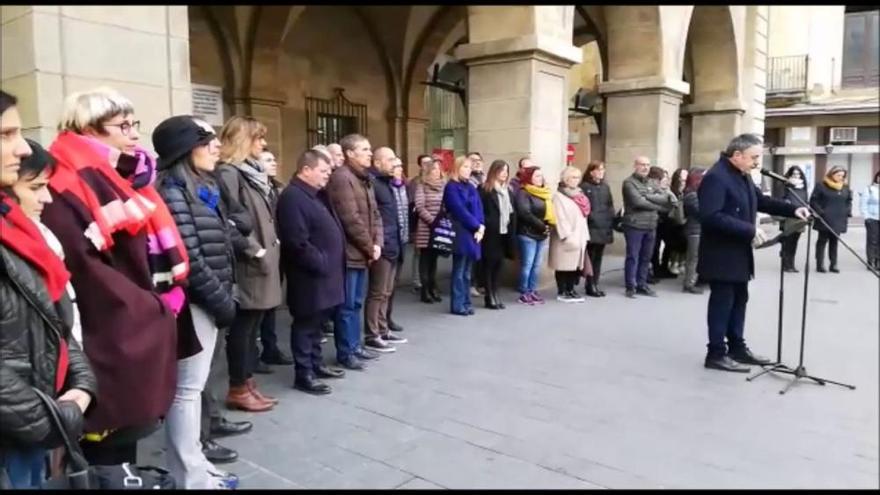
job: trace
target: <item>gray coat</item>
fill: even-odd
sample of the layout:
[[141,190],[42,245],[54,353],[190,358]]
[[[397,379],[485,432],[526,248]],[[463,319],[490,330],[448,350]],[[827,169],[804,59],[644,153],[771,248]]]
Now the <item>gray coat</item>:
[[[242,252],[238,252],[235,270],[237,289],[236,298],[240,309],[253,310],[267,310],[280,306],[282,301],[280,263],[280,241],[278,240],[273,210],[268,199],[258,190],[250,184],[235,165],[224,163],[217,167],[218,177],[225,187],[222,191],[228,194],[246,209],[252,221],[253,229],[247,238],[248,248]],[[262,247],[267,253],[261,258],[254,257]]]
[[658,223],[658,212],[667,211],[675,204],[674,196],[660,190],[650,179],[633,174],[623,182],[622,190],[624,206],[624,214],[623,223],[624,227],[646,230],[655,230]]

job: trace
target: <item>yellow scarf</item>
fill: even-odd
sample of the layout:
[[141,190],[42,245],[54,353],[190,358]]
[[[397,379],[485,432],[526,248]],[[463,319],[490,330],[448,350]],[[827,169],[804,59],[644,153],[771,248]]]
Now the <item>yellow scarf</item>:
[[527,184],[522,188],[528,193],[537,198],[544,200],[545,204],[545,213],[544,220],[550,225],[556,225],[556,219],[551,199],[551,192],[549,188],[535,186],[531,184]]
[[824,178],[824,182],[828,187],[837,191],[843,190],[842,189],[844,185],[844,182],[838,182],[834,181],[830,176]]

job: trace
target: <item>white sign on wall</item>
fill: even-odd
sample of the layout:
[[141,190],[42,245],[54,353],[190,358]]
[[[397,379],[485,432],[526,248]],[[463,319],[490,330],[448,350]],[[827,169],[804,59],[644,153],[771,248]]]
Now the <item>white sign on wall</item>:
[[224,123],[222,91],[222,87],[197,84],[192,84],[193,115],[204,120],[211,125],[215,127],[222,127]]

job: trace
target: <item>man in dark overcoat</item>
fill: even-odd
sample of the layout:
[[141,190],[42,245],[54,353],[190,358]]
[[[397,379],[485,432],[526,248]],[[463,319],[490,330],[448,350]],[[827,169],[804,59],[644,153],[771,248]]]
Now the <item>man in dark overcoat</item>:
[[287,303],[293,319],[292,330],[292,351],[295,363],[294,388],[316,395],[331,393],[330,387],[318,378],[341,378],[345,371],[328,367],[323,364],[321,350],[321,326],[344,300],[345,248],[345,239],[341,224],[324,191],[331,173],[331,165],[323,154],[310,150],[302,154],[297,162],[296,175],[278,198],[277,215],[282,252],[282,262],[288,282],[287,291]]
[[750,172],[759,166],[763,152],[762,141],[754,134],[744,134],[734,138],[718,160],[704,176],[698,191],[700,209],[701,233],[698,267],[699,276],[711,286],[707,314],[709,343],[705,364],[706,368],[737,372],[749,372],[745,364],[769,364],[770,360],[751,353],[744,340],[744,329],[749,280],[754,276],[754,263],[753,246],[764,242],[764,234],[756,225],[756,216],[758,211],[773,215],[806,219],[809,215],[808,210],[764,195],[751,179]]

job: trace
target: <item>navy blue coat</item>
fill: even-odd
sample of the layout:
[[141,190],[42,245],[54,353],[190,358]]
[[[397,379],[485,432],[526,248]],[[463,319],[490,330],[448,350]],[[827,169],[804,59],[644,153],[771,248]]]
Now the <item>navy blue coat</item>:
[[456,235],[453,254],[466,256],[475,261],[481,258],[481,248],[474,238],[474,234],[484,222],[482,203],[476,188],[468,181],[462,182],[450,180],[445,187],[442,203],[452,221]]
[[724,282],[747,282],[754,276],[754,260],[752,243],[756,230],[756,216],[758,211],[778,216],[795,217],[796,206],[764,195],[754,184],[749,175],[744,175],[722,156],[704,176],[698,191],[699,214],[702,227],[698,266],[698,272],[702,280]]
[[344,303],[345,239],[342,226],[325,193],[310,186],[295,176],[279,197],[277,208],[277,221],[281,243],[282,265],[287,276],[287,301],[293,317],[311,315]]
[[382,248],[381,256],[386,259],[393,261],[399,257],[401,251],[402,245],[398,220],[398,208],[396,199],[390,183],[393,177],[379,173],[375,167],[370,167],[369,172],[374,176],[373,186],[376,202],[382,222],[384,244]]

